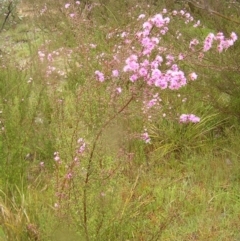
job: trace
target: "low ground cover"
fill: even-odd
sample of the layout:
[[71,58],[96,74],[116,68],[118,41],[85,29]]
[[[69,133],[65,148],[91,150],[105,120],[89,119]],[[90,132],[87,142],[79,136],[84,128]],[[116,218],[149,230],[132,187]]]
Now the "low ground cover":
[[[222,6],[210,1],[209,5],[217,14],[194,2],[194,11],[191,5],[176,1],[169,7],[169,2],[145,1],[104,1],[42,2],[37,5],[29,0],[19,5],[14,2],[12,13],[4,24],[0,35],[1,49],[0,68],[0,161],[0,240],[160,240],[236,240],[240,239],[239,224],[239,134],[239,44],[237,40],[239,33],[238,3],[221,1]],[[4,1],[1,10],[7,17],[10,2]]]

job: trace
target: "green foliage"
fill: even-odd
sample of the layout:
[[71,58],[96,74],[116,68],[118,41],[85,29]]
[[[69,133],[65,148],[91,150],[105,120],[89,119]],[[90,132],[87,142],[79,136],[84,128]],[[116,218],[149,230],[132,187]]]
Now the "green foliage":
[[155,124],[150,125],[149,128],[151,135],[153,144],[151,148],[155,156],[157,156],[157,162],[161,161],[161,159],[167,155],[173,155],[173,158],[181,159],[182,155],[190,154],[190,155],[194,152],[200,152],[204,149],[213,148],[212,144],[214,139],[218,138],[221,133],[221,126],[224,122],[219,120],[218,114],[213,114],[210,112],[201,115],[201,122],[198,124],[182,124],[165,119],[160,120]]
[[[24,16],[17,32],[13,31],[9,36],[12,47],[18,46],[13,54],[6,45],[5,38],[0,38],[2,51],[0,75],[0,156],[1,161],[0,174],[0,240],[18,241],[35,240],[53,241],[66,240],[137,240],[237,240],[239,229],[239,140],[240,132],[238,125],[240,116],[239,81],[239,43],[220,55],[213,51],[206,54],[202,61],[198,61],[197,56],[189,55],[181,69],[189,71],[195,71],[198,75],[198,79],[179,91],[157,91],[162,100],[160,107],[152,110],[150,123],[142,111],[141,104],[149,90],[139,83],[134,89],[132,84],[122,77],[118,80],[108,77],[104,83],[97,82],[94,76],[94,71],[102,67],[106,75],[111,76],[112,69],[120,69],[131,46],[121,47],[123,40],[117,36],[124,31],[133,32],[139,28],[138,22],[132,21],[141,13],[154,14],[167,5],[171,1],[89,1],[65,8],[66,1],[44,1],[37,4],[30,0],[25,3],[28,7],[34,6],[33,16]],[[222,31],[228,35],[233,31],[239,32],[238,27],[234,27],[227,20],[203,11],[195,14],[205,23],[199,28],[190,27],[176,20],[170,31],[171,35],[162,39],[163,46],[171,49],[173,53],[182,52],[192,38],[199,35],[199,40],[203,40],[208,33]],[[179,114],[194,112],[202,118],[200,123],[190,124],[178,123]],[[79,138],[84,138],[86,145],[85,151],[76,163]],[[223,9],[224,5],[211,1],[210,5],[222,14],[228,15],[230,10]],[[151,143],[147,144],[142,141],[140,136],[145,127],[151,136]],[[173,37],[178,30],[187,38],[182,46]],[[59,152],[61,165],[54,159],[54,152]],[[26,34],[30,25],[36,28],[32,33]],[[119,62],[112,61],[112,54],[117,54]],[[49,67],[54,67],[62,73],[48,71]],[[19,65],[19,56],[22,61],[28,60],[26,65]],[[74,19],[68,15],[74,10],[77,15]],[[121,95],[116,92],[117,86],[122,88]],[[182,4],[175,2],[173,6],[180,8]],[[41,13],[46,3],[47,12]],[[123,47],[123,52],[113,52]],[[231,18],[238,19],[237,12]],[[44,56],[41,60],[39,54]],[[109,34],[115,37],[109,38]]]

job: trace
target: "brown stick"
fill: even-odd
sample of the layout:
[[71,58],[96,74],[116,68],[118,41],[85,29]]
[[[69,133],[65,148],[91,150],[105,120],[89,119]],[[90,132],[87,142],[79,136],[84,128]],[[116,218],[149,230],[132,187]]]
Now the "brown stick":
[[4,21],[0,30],[1,33],[6,23],[8,18],[9,18],[10,15],[13,10],[12,6],[11,8],[12,4],[12,2],[11,0],[8,6],[8,11],[4,20]]
[[93,145],[88,161],[88,163],[85,180],[84,182],[83,197],[83,209],[84,217],[83,217],[86,240],[89,241],[88,228],[87,206],[87,185],[89,181],[91,165],[93,158],[93,157],[97,143],[104,129],[108,126],[110,122],[116,118],[118,114],[119,114],[126,109],[129,104],[130,104],[134,97],[133,94],[131,97],[121,109],[116,112],[118,113],[116,113],[105,122],[97,134],[95,139]]

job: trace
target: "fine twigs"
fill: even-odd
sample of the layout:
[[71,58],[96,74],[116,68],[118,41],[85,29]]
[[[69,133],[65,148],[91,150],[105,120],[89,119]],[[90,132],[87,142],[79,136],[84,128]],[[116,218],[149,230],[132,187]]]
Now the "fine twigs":
[[125,110],[132,101],[134,99],[134,95],[132,95],[126,103],[111,117],[104,123],[97,134],[93,143],[93,146],[89,156],[87,168],[86,172],[86,176],[84,181],[83,196],[83,218],[86,240],[89,241],[88,226],[87,207],[87,191],[89,180],[91,173],[91,171],[90,171],[94,153],[96,148],[97,143],[104,130],[119,114]]
[[203,1],[202,5],[194,2],[195,1],[191,1],[189,0],[186,2],[190,5],[189,6],[191,5],[195,7],[196,8],[200,9],[205,10],[209,13],[217,16],[227,20],[233,22],[237,24],[240,24],[240,22],[231,18],[228,17],[210,8],[210,7],[207,1],[205,0]]
[[1,27],[0,32],[1,34],[2,30],[3,30],[8,18],[9,18],[10,15],[13,10],[13,8],[12,3],[13,5],[12,1],[10,1],[8,7],[8,12],[6,14],[5,18]]

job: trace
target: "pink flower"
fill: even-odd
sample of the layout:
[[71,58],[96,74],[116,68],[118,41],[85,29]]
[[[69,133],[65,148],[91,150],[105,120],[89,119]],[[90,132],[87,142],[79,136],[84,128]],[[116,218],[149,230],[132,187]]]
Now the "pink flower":
[[194,28],[195,26],[195,28],[199,26],[200,24],[200,20],[198,20],[196,24],[193,25]]
[[127,37],[128,34],[126,32],[122,32],[120,36],[122,37],[120,38],[124,38]]
[[192,45],[193,46],[195,46],[199,44],[199,41],[196,39],[194,39],[190,41],[189,48],[193,49]]
[[167,13],[167,9],[163,9],[162,12],[163,13],[165,13],[163,14]]
[[178,60],[183,60],[184,58],[184,56],[181,52],[178,57]]
[[193,114],[182,114],[179,119],[179,122],[182,123],[196,123],[200,122],[200,118],[196,116]]
[[185,13],[185,16],[188,20],[191,16],[190,13]]
[[69,14],[70,17],[72,18],[76,15],[73,13]]
[[235,32],[232,32],[230,36],[231,36],[232,40],[235,42],[238,38]]
[[119,71],[117,70],[113,70],[112,73],[113,78],[114,77],[118,77],[119,75]]
[[141,19],[145,18],[145,14],[140,14],[138,18],[138,20]]
[[157,14],[152,18],[151,19],[151,20],[154,24],[156,27],[160,28],[164,26],[165,24],[165,18],[164,20],[161,14]]
[[70,3],[66,3],[65,6],[66,9],[70,7]]
[[77,150],[77,154],[81,154],[85,151],[86,145],[86,144],[83,138],[79,138],[77,142],[79,145],[78,149]]
[[95,71],[95,75],[98,81],[103,82],[104,82],[105,78],[103,73],[97,70]]
[[213,33],[209,33],[207,37],[205,38],[203,50],[205,52],[211,49],[212,45],[213,42],[215,37]]
[[194,71],[193,73],[190,73],[189,76],[192,81],[196,80],[197,79],[197,75]]
[[72,175],[73,177],[72,173],[68,173],[66,176],[66,178],[70,180],[71,178],[72,180]]
[[147,22],[143,23],[143,29],[151,30],[153,26],[152,25],[148,20]]
[[149,109],[156,105],[158,103],[158,99],[156,98],[154,98],[149,101],[148,102],[146,106],[147,106],[147,109]]
[[189,117],[189,122],[196,123],[200,122],[200,118],[194,115],[195,114],[190,114]]
[[123,69],[124,72],[132,71],[136,72],[134,71],[138,70],[139,66],[140,65],[136,62],[138,58],[137,56],[133,54],[134,55],[132,55],[128,58],[127,58],[125,62],[126,64]]
[[122,88],[121,87],[117,87],[116,90],[119,95],[122,91]]
[[173,10],[172,13],[174,16],[177,15],[178,12],[175,10]]
[[141,139],[144,141],[146,142],[144,143],[150,143],[151,140],[147,131],[145,129],[145,132],[141,135]]
[[45,55],[42,51],[38,51],[38,55],[41,61],[43,61],[45,56]]
[[185,14],[185,11],[184,10],[180,10],[180,14],[183,15]]
[[148,73],[147,69],[143,67],[141,67],[138,72],[140,76],[146,76]]
[[51,53],[49,53],[47,57],[48,61],[51,62],[53,61],[53,58]]
[[78,5],[80,4],[80,1],[78,1],[74,2]]
[[54,152],[54,160],[59,163],[60,163],[60,159],[59,152]]
[[131,82],[134,82],[140,77],[136,74],[132,74],[134,75],[130,76],[130,78],[129,78]]

